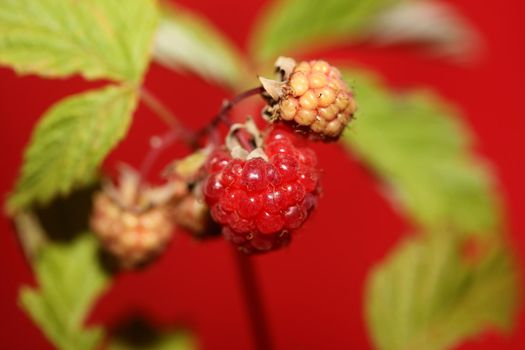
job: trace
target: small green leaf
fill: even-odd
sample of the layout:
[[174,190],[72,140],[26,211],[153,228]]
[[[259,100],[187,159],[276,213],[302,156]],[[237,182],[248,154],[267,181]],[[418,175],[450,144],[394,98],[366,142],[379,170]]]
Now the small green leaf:
[[507,251],[498,245],[492,246],[484,255],[480,261],[470,262],[463,257],[460,242],[447,235],[440,236],[429,236],[425,239],[412,239],[402,244],[382,263],[374,269],[368,282],[366,298],[366,311],[369,328],[373,339],[379,350],[441,350],[450,349],[459,342],[475,335],[490,327],[509,330],[512,326],[517,306],[517,277],[514,264]]
[[9,199],[7,208],[10,212],[29,206],[32,202],[45,203],[58,194],[67,195],[74,187],[86,184],[93,179],[97,168],[107,154],[125,134],[128,128],[137,99],[135,90],[125,87],[110,87],[77,95],[67,98],[53,106],[44,116],[35,129],[30,144],[26,150],[22,172],[14,193]]
[[47,337],[61,350],[93,350],[102,338],[102,329],[98,328],[85,329],[83,324],[98,296],[108,287],[108,277],[101,267],[97,259],[97,242],[92,234],[84,234],[71,244],[49,244],[44,247],[34,265],[39,286],[38,290],[25,287],[20,292],[20,304],[33,320],[42,330]]
[[145,344],[133,344],[117,339],[112,340],[108,350],[196,350],[197,348],[196,341],[192,335],[186,332],[179,331],[175,332],[171,332],[162,334],[157,338],[153,339]]
[[387,186],[388,194],[401,209],[407,212],[418,223],[427,227],[428,231],[452,228],[456,231],[468,234],[499,232],[500,214],[499,199],[494,189],[491,173],[485,163],[475,156],[472,147],[472,135],[453,110],[444,102],[429,92],[417,92],[398,94],[391,92],[379,81],[366,74],[354,72],[346,74],[355,84],[356,98],[358,105],[358,113],[350,128],[344,135],[343,141]]
[[37,257],[42,248],[47,242],[47,238],[45,233],[36,214],[32,212],[19,212],[12,218],[16,228],[16,232],[18,236],[18,240],[21,246],[25,256],[30,262]]
[[466,18],[459,13],[454,5],[437,0],[402,2],[375,15],[372,19],[360,33],[363,39],[375,45],[383,46],[401,44],[420,44],[426,52],[439,57],[452,59],[456,61],[463,61],[474,58],[481,46],[481,39],[478,33],[468,22]]
[[147,348],[153,350],[193,350],[197,349],[196,341],[189,333],[181,332],[171,333],[164,335],[154,347]]
[[155,41],[154,58],[162,64],[176,70],[187,70],[198,74],[204,78],[235,88],[244,83],[248,70],[240,53],[227,38],[223,36],[220,32],[204,19],[188,11],[178,7],[166,6],[164,10]]
[[21,74],[32,73],[50,77],[62,77],[74,74],[80,74],[89,79],[108,78],[120,81],[131,81],[135,82],[140,80],[148,64],[154,32],[157,26],[158,14],[155,0],[136,0],[132,1],[112,0],[1,0],[0,5],[0,64],[9,65]]
[[260,61],[265,61],[287,53],[301,47],[320,44],[325,45],[343,38],[349,40],[360,35],[360,31],[367,26],[372,16],[382,10],[406,0],[325,0],[313,2],[306,2],[302,0],[275,0],[263,15],[251,40],[251,53]]

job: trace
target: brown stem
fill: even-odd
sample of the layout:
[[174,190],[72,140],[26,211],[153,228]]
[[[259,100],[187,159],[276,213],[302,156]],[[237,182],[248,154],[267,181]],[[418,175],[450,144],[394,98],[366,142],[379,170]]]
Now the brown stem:
[[[240,94],[228,101],[224,103],[221,109],[208,125],[196,133],[184,126],[170,111],[164,104],[145,88],[141,88],[141,97],[146,105],[171,127],[171,130],[162,136],[161,135],[146,156],[140,168],[139,176],[141,185],[147,178],[154,164],[164,150],[179,140],[183,140],[192,148],[198,148],[198,141],[203,135],[210,134],[214,140],[220,139],[214,133],[217,127],[220,122],[231,123],[227,117],[228,112],[237,104],[244,99],[254,95],[262,93],[265,90],[261,87],[257,87]],[[252,148],[249,142],[244,137],[239,135],[240,141],[248,150]]]
[[232,124],[228,117],[228,114],[233,107],[240,102],[249,97],[260,94],[264,92],[264,87],[260,86],[246,91],[236,96],[232,99],[225,102],[222,107],[220,111],[216,114],[209,124],[197,132],[197,137],[201,137],[206,135],[215,130],[220,123],[224,123],[228,125]]
[[268,324],[264,313],[264,309],[262,304],[262,300],[257,283],[257,278],[256,271],[253,265],[251,258],[247,255],[235,248],[234,255],[235,255],[239,273],[239,277],[242,287],[251,327],[252,332],[254,337],[255,345],[254,349],[259,350],[272,350],[272,346]]
[[242,147],[249,152],[253,151],[255,147],[253,143],[252,144],[252,139],[248,138],[246,133],[241,130],[237,130],[235,133],[236,140],[237,139]]

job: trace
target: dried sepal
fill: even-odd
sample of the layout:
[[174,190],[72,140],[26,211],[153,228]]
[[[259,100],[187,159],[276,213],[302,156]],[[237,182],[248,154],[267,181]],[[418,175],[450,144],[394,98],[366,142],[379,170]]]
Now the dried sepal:
[[286,86],[286,82],[274,80],[263,77],[258,77],[259,80],[266,93],[274,100],[276,101],[283,97],[285,94],[284,90]]
[[179,179],[168,182],[160,186],[151,186],[148,184],[141,184],[140,176],[134,169],[126,165],[119,165],[119,179],[117,183],[111,181],[106,179],[103,184],[103,190],[111,199],[117,203],[120,207],[139,212],[157,206],[166,204],[171,201],[181,198],[187,193],[187,187],[185,182]]
[[[245,123],[237,123],[232,125],[226,137],[225,146],[229,150],[232,157],[244,160],[253,158],[254,157],[260,157],[266,160],[269,159],[262,149],[263,145],[263,137],[261,132],[251,117],[248,117]],[[236,134],[242,131],[246,132],[251,137],[256,147],[252,150],[246,150],[239,140]]]
[[295,60],[292,58],[283,56],[279,56],[281,57],[278,57],[274,65],[276,69],[277,72],[281,74],[281,80],[284,81],[288,80],[290,75],[293,71],[297,64]]

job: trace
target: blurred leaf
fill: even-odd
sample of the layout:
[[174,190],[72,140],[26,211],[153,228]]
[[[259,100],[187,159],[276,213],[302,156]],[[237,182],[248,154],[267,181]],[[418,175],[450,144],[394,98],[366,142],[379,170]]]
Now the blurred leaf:
[[183,332],[172,332],[163,334],[157,338],[146,344],[134,344],[119,340],[113,340],[109,346],[109,350],[196,350],[197,348],[195,339],[189,333]]
[[20,244],[26,258],[30,261],[34,260],[38,255],[42,248],[47,242],[46,234],[40,223],[36,214],[32,212],[21,212],[16,214],[13,219],[16,227],[16,232],[18,236],[18,241]]
[[146,68],[151,51],[151,46],[154,32],[157,26],[158,13],[155,0],[136,0],[132,1],[112,0],[1,0],[0,5],[0,64],[12,66],[18,73],[33,73],[51,77],[62,77],[74,74],[80,74],[89,79],[107,78],[123,81],[140,81]]
[[442,101],[428,92],[413,92],[406,94],[396,94],[390,91],[379,81],[368,75],[354,72],[345,75],[355,81],[356,98],[358,102],[358,113],[351,129],[346,132],[343,139],[346,145],[386,183],[392,199],[418,223],[427,226],[428,230],[437,229],[451,229],[468,234],[499,232],[500,214],[499,199],[495,193],[490,171],[482,161],[474,156],[472,149],[471,134],[454,111]]
[[203,18],[186,10],[170,6],[165,8],[155,40],[154,57],[160,63],[176,70],[189,70],[207,79],[233,87],[238,87],[246,76],[248,69],[245,65],[243,59],[238,51],[227,38]]
[[363,37],[376,44],[383,46],[387,45],[413,43],[426,44],[425,48],[432,53],[440,56],[457,60],[464,60],[472,57],[479,50],[481,40],[477,33],[457,11],[452,5],[438,1],[416,1],[407,3],[401,3],[377,14],[362,32]]
[[465,54],[473,54],[479,43],[479,38],[471,27],[452,6],[437,1],[393,0],[327,0],[316,2],[306,2],[302,0],[275,0],[262,16],[251,41],[251,52],[261,62],[298,49],[325,47],[330,45],[355,43],[366,41],[382,45],[408,43],[426,44],[434,53],[463,59]]
[[372,16],[388,7],[407,0],[329,0],[317,1],[291,0],[275,0],[261,17],[251,41],[251,52],[260,61],[277,58],[276,56],[283,55],[297,48],[313,45],[326,45],[337,41],[341,39],[350,40],[360,35],[360,31],[368,25]]
[[178,178],[184,179],[187,183],[195,182],[197,177],[199,173],[209,156],[212,150],[211,147],[205,147],[195,151],[189,155],[181,159],[177,159],[170,164],[168,166],[164,171],[164,176],[175,176]]
[[71,244],[49,244],[44,247],[34,266],[39,286],[38,290],[26,287],[21,290],[20,299],[21,305],[24,309],[50,340],[61,350],[92,350],[99,343],[102,337],[102,329],[98,328],[84,329],[83,324],[97,298],[107,286],[109,279],[97,261],[97,244],[93,234],[84,234]]
[[21,176],[17,184],[15,192],[8,200],[8,210],[12,211],[26,207],[33,202],[45,203],[58,194],[68,194],[74,187],[85,184],[92,180],[98,166],[107,154],[125,134],[130,123],[132,112],[135,107],[137,98],[134,90],[124,87],[110,87],[73,96],[65,99],[53,106],[44,116],[35,129],[31,142],[26,151]]
[[476,263],[469,262],[462,256],[459,242],[449,236],[427,236],[427,240],[413,239],[403,243],[385,261],[375,268],[368,282],[366,306],[367,318],[371,334],[378,349],[385,350],[436,350],[449,349],[461,341],[491,327],[507,330],[511,329],[517,306],[517,276],[511,259],[502,247],[494,246]]

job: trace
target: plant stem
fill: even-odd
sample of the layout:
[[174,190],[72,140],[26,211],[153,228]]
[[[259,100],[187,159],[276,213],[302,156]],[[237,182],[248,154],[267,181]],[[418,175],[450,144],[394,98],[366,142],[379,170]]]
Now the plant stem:
[[[246,91],[238,95],[232,99],[224,103],[221,109],[208,125],[196,133],[188,128],[180,122],[162,102],[153,94],[143,87],[141,90],[141,97],[145,104],[170,127],[169,131],[163,135],[153,140],[152,146],[141,165],[139,174],[140,178],[140,186],[146,180],[154,164],[166,148],[170,146],[175,142],[179,140],[184,140],[186,144],[193,148],[198,148],[198,140],[203,136],[210,133],[214,140],[218,140],[217,135],[213,134],[220,122],[231,124],[227,116],[229,111],[237,104],[241,101],[249,97],[260,93],[264,91],[263,87],[258,87]],[[249,142],[240,136],[241,142],[245,142],[245,147],[249,147]]]
[[268,324],[264,312],[262,301],[257,282],[257,278],[256,271],[253,265],[251,258],[247,255],[235,248],[234,251],[239,272],[239,277],[241,285],[242,285],[245,302],[255,343],[254,349],[259,350],[271,350],[272,346]]
[[143,86],[140,90],[140,95],[142,100],[148,108],[149,108],[165,123],[172,128],[181,128],[185,129],[182,124],[168,108],[152,93]]
[[238,140],[240,144],[246,151],[250,152],[254,150],[254,146],[252,143],[252,142],[243,131],[244,130],[238,130],[235,132],[235,136],[237,140]]
[[197,132],[197,137],[201,137],[211,132],[216,129],[221,122],[229,125],[233,124],[227,116],[231,109],[237,104],[247,98],[256,95],[261,94],[265,89],[261,86],[254,88],[250,89],[236,96],[230,100],[225,101],[222,107],[219,111],[210,122],[209,124]]
[[172,129],[163,135],[152,138],[151,147],[150,151],[147,154],[141,165],[139,172],[139,189],[146,180],[157,159],[158,159],[163,152],[167,148],[177,141],[181,139],[183,131],[181,131],[178,129]]
[[170,130],[161,136],[155,136],[152,140],[151,148],[142,163],[139,172],[139,187],[143,185],[149,174],[154,164],[164,150],[170,146],[175,142],[179,140],[184,140],[186,144],[193,148],[196,148],[197,141],[195,133],[184,125],[156,96],[144,87],[142,87],[140,91],[141,98],[145,105],[149,108],[163,121],[170,127]]

